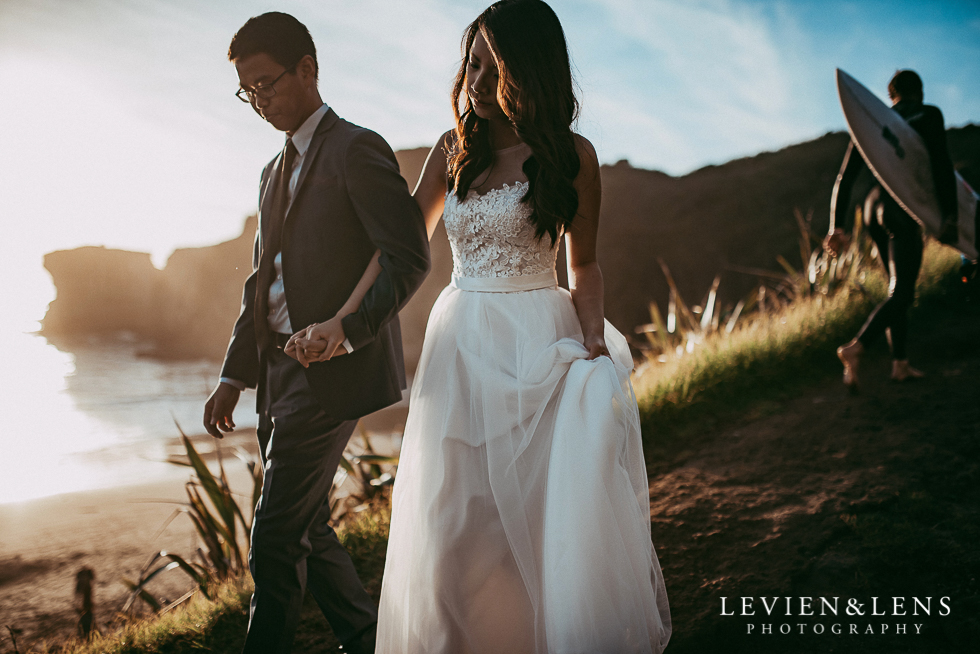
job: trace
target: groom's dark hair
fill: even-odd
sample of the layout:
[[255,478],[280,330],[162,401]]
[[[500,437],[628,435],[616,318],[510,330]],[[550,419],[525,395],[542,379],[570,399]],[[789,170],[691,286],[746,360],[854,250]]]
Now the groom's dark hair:
[[233,62],[239,59],[262,53],[267,54],[277,63],[288,69],[293,68],[304,56],[310,55],[313,59],[315,71],[318,79],[318,68],[315,46],[308,29],[293,16],[280,12],[269,12],[250,19],[240,28],[231,41],[228,54],[229,60]]

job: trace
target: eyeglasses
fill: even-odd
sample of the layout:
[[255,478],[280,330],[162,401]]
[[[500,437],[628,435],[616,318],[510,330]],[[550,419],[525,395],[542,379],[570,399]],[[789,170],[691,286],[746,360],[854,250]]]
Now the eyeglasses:
[[296,64],[290,68],[285,70],[274,80],[270,83],[254,87],[251,89],[240,88],[235,94],[238,99],[245,103],[254,103],[256,97],[264,99],[268,99],[274,96],[276,92],[274,86],[282,77],[296,69]]

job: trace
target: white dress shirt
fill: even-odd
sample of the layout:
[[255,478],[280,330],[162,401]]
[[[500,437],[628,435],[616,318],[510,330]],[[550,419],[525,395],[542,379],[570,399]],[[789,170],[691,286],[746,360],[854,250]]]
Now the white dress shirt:
[[[297,152],[289,178],[286,206],[288,207],[296,190],[301,169],[316,129],[323,117],[330,107],[325,103],[308,117],[291,138]],[[293,330],[287,310],[282,273],[282,251],[275,256],[274,264],[276,275],[269,289],[268,306],[269,306],[268,323],[270,331],[286,334],[292,334]],[[244,390],[245,384],[237,380],[222,377],[219,381],[231,384],[240,390]],[[349,354],[354,350],[348,339],[345,339],[342,344]]]
[[[329,108],[325,103],[308,117],[291,138],[297,152],[290,175],[288,184],[286,205],[288,208],[296,189],[300,171],[317,126]],[[268,303],[269,309],[268,322],[270,331],[291,335],[294,331],[290,322],[285,299],[282,274],[282,252],[276,255],[274,263],[276,275],[269,289]]]

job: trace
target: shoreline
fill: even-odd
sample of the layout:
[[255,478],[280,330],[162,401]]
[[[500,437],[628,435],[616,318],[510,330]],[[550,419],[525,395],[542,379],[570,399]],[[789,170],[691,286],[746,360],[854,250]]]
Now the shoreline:
[[[146,439],[141,441],[125,442],[60,456],[59,469],[69,475],[80,470],[84,473],[74,487],[52,486],[53,491],[37,495],[20,496],[15,492],[13,498],[0,496],[0,508],[68,495],[143,486],[186,479],[189,470],[169,462],[168,458],[185,455],[179,436],[164,439]],[[224,461],[238,461],[235,452],[240,447],[257,459],[257,442],[254,427],[241,427],[221,441]],[[215,456],[214,439],[205,433],[189,436],[198,452],[210,462]],[[0,536],[0,549],[3,542]]]
[[[72,454],[77,460],[89,459],[89,466],[107,461],[114,461],[113,465],[125,467],[134,463],[144,468],[141,473],[151,475],[134,481],[132,472],[118,476],[108,483],[58,490],[48,494],[8,499],[0,496],[0,510],[20,504],[71,494],[105,491],[132,486],[139,487],[156,483],[172,483],[174,479],[185,480],[189,470],[168,463],[167,458],[174,456],[183,456],[184,450],[179,438],[172,437],[161,441],[150,439],[140,442],[124,443]],[[209,462],[215,459],[214,442],[220,444],[225,462],[238,462],[235,451],[241,448],[253,458],[258,459],[258,446],[255,427],[248,426],[238,428],[218,441],[205,432],[188,435],[197,450]],[[408,410],[408,400],[404,399],[397,404],[362,418],[352,437],[352,442],[358,442],[361,430],[367,432],[371,437],[397,435],[403,432]],[[138,450],[150,447],[160,447],[160,458],[148,458]],[[0,532],[0,557],[3,553],[3,538]],[[131,456],[119,457],[119,452],[127,450]],[[154,470],[150,470],[146,464],[153,464]],[[0,511],[0,526],[4,524]]]

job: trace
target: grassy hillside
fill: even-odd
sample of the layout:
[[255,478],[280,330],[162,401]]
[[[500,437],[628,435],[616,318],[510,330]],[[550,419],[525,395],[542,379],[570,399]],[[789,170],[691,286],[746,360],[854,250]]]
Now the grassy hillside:
[[[957,277],[958,262],[948,249],[930,247],[911,324],[912,361],[929,375],[925,380],[900,385],[887,382],[889,360],[883,344],[869,350],[862,371],[862,394],[847,394],[832,350],[884,291],[883,279],[872,274],[865,278],[867,293],[855,290],[824,299],[813,298],[745,326],[736,337],[717,341],[638,382],[649,466],[653,536],[664,572],[675,630],[668,653],[788,652],[970,652],[980,634],[980,551],[977,547],[980,519],[980,406],[976,404],[975,381],[980,375],[980,305],[964,296]],[[246,580],[223,588],[218,603],[200,601],[161,620],[136,624],[123,634],[71,654],[156,652],[172,654],[205,650],[218,653],[239,651],[246,621],[248,585]],[[721,615],[721,599],[742,597],[855,599],[866,606],[875,598],[931,601],[932,614],[896,616],[749,617]],[[386,508],[363,513],[341,533],[368,589],[377,598],[387,535]],[[301,651],[338,651],[327,626],[312,601],[304,609],[297,648]],[[773,637],[760,638],[761,624],[775,624]],[[945,597],[953,613],[941,616],[938,602]],[[780,624],[791,624],[793,634],[778,634]],[[833,635],[834,624],[843,625],[844,634]],[[904,624],[905,634],[898,634],[894,624]]]

